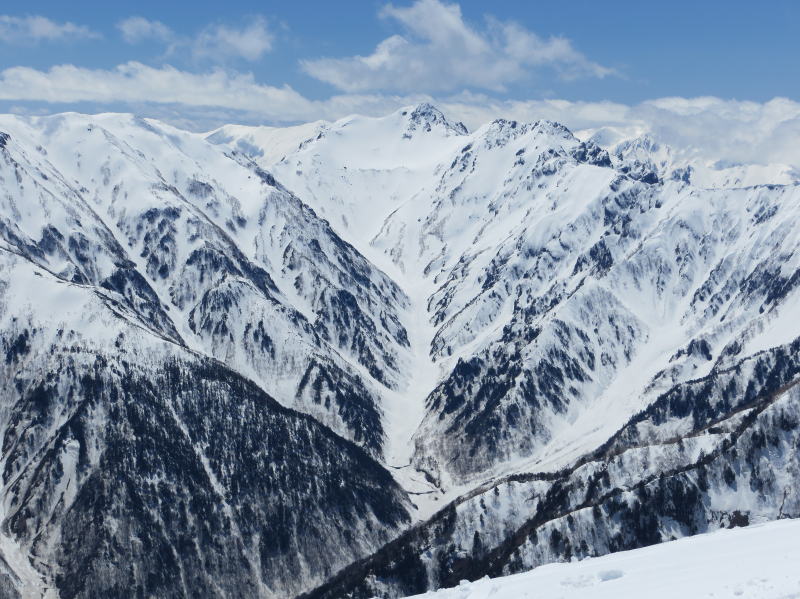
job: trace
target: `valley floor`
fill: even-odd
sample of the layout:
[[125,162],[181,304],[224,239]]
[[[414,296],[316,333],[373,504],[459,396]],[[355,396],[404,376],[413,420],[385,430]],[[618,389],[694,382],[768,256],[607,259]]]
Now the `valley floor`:
[[464,582],[458,587],[416,596],[440,599],[626,599],[630,598],[667,599],[682,597],[689,599],[711,598],[718,599],[800,599],[800,519],[778,521],[695,536],[644,548],[570,563],[549,564],[521,574],[494,579],[487,578],[471,583]]

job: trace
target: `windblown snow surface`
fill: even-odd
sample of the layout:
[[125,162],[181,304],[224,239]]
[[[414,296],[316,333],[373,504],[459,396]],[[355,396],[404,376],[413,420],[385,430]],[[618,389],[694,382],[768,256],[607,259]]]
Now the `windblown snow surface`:
[[674,599],[679,596],[688,599],[800,599],[800,520],[781,520],[751,527],[720,531],[664,543],[656,546],[573,562],[546,565],[522,574],[495,579],[484,579],[471,583],[465,582],[458,587],[415,596],[415,599],[584,599]]

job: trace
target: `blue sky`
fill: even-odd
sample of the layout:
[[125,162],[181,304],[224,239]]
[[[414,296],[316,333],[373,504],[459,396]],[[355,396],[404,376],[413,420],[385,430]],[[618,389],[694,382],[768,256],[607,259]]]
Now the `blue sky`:
[[[506,21],[514,21],[543,37],[563,36],[590,59],[618,70],[622,76],[598,80],[588,77],[566,82],[553,77],[546,70],[533,72],[510,92],[516,97],[556,96],[574,100],[608,100],[630,103],[663,96],[713,96],[763,101],[779,95],[800,99],[800,3],[793,1],[746,2],[741,0],[648,2],[612,1],[528,2],[497,0],[491,3],[462,0],[460,6],[465,22],[481,27],[487,15]],[[0,68],[21,65],[43,68],[66,62],[92,67],[109,67],[131,60],[156,63],[163,61],[158,44],[125,44],[116,25],[134,15],[165,23],[179,35],[192,36],[213,23],[241,29],[252,17],[263,16],[274,39],[271,50],[256,61],[241,61],[233,66],[251,71],[265,84],[287,83],[315,98],[334,92],[300,70],[298,60],[325,56],[338,57],[369,54],[379,42],[402,29],[392,19],[379,17],[385,1],[321,2],[196,2],[188,9],[185,3],[145,1],[135,3],[113,2],[35,2],[6,4],[5,14],[20,17],[38,14],[56,21],[84,25],[104,36],[90,41],[69,40],[65,43],[3,44],[0,55]],[[166,61],[189,68],[203,68],[176,55]]]
[[[6,2],[0,10],[0,112],[45,113],[68,110],[137,112],[201,128],[227,121],[277,123],[336,118],[351,112],[380,113],[422,98],[453,107],[471,125],[500,112],[524,115],[538,110],[550,119],[566,106],[575,126],[592,124],[592,112],[602,111],[609,122],[644,106],[667,106],[651,102],[666,98],[716,98],[727,106],[766,106],[774,97],[800,101],[800,2],[777,0],[757,2],[738,1],[604,2],[575,0],[555,2],[414,0],[343,2],[267,2],[243,1],[182,3],[146,0],[138,2]],[[707,101],[691,109],[708,109]],[[668,110],[687,110],[680,103]]]

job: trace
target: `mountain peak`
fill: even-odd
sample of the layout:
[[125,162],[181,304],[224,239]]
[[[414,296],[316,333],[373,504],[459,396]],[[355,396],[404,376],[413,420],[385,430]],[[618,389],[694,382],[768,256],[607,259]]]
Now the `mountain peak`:
[[614,149],[615,153],[623,155],[637,152],[654,153],[660,152],[662,149],[667,152],[670,152],[670,148],[661,144],[649,133],[645,133],[637,137],[624,140],[616,145]]
[[436,127],[442,128],[447,132],[451,134],[464,135],[468,134],[468,130],[462,122],[451,123],[438,108],[428,102],[424,102],[412,107],[403,108],[400,112],[401,115],[408,118],[409,124],[405,135],[410,137],[410,133],[417,131],[422,131],[429,132]]
[[570,130],[561,124],[545,120],[541,120],[530,122],[523,122],[501,118],[495,120],[481,128],[480,136],[484,143],[492,147],[504,146],[510,142],[527,136],[527,143],[534,143],[539,146],[556,148],[567,147],[571,148],[579,143]]

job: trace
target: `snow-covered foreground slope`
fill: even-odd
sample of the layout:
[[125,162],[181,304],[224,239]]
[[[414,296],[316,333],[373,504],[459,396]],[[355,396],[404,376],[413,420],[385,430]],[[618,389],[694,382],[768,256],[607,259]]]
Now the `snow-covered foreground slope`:
[[415,596],[431,599],[597,599],[673,599],[677,597],[727,599],[749,598],[758,599],[800,599],[800,520],[782,520],[759,525],[716,532],[665,543],[651,547],[568,563],[541,566],[527,573],[490,580],[485,579],[451,588]]

